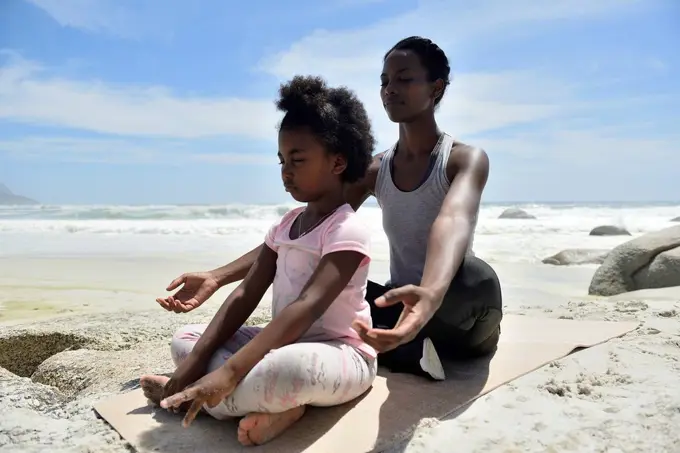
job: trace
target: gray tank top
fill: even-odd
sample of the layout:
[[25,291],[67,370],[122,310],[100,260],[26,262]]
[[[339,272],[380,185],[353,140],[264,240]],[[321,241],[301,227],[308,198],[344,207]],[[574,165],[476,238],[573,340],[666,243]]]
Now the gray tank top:
[[[415,190],[404,192],[395,186],[392,176],[392,162],[397,144],[385,152],[379,168],[376,181],[375,196],[382,211],[383,227],[389,242],[390,262],[390,286],[400,286],[410,284],[420,284],[424,267],[428,240],[431,227],[439,212],[450,185],[446,172],[446,168],[454,141],[448,134],[442,133],[432,153],[430,167],[423,182]],[[472,238],[468,247],[468,254],[472,254]]]

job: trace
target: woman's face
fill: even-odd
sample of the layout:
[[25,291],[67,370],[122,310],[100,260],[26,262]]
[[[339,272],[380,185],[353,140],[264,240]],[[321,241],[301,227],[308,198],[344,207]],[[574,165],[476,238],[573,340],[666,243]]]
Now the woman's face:
[[435,98],[437,91],[436,82],[429,82],[426,68],[421,63],[418,55],[409,50],[392,50],[385,59],[381,76],[381,100],[390,120],[398,123],[409,122],[429,110],[433,111]]

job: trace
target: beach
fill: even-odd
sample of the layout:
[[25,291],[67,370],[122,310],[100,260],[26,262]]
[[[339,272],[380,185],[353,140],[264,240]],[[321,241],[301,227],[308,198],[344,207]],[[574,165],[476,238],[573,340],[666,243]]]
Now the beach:
[[[482,205],[473,246],[475,254],[492,265],[502,281],[505,313],[554,318],[639,321],[642,327],[623,337],[569,356],[518,379],[486,395],[449,420],[431,423],[419,430],[394,451],[450,452],[452,444],[467,452],[566,452],[680,452],[680,393],[676,390],[680,367],[680,291],[676,288],[635,292],[609,297],[588,296],[588,285],[598,265],[552,266],[540,261],[565,249],[611,249],[635,237],[675,225],[669,220],[680,215],[680,205],[606,204],[566,204]],[[182,272],[206,270],[223,265],[260,243],[270,225],[294,205],[256,206],[44,206],[0,207],[0,330],[41,321],[59,322],[79,316],[107,315],[154,316],[160,324],[182,322],[181,316],[163,311],[153,300],[165,294],[165,286]],[[33,420],[21,411],[26,424],[25,451],[35,451],[54,440],[54,451],[125,451],[124,443],[114,436],[102,437],[102,429],[87,431],[93,415],[85,410],[58,422],[71,431],[72,437],[55,437],[45,414]],[[371,279],[383,283],[389,276],[389,254],[377,206],[364,206],[358,212],[372,233]],[[208,319],[233,286],[223,288],[194,315]],[[589,231],[600,224],[624,227],[632,236],[588,236]],[[0,417],[0,445],[17,432],[10,412]],[[522,208],[536,219],[498,219],[501,212],[511,206]],[[269,313],[267,295],[255,315],[265,319]]]

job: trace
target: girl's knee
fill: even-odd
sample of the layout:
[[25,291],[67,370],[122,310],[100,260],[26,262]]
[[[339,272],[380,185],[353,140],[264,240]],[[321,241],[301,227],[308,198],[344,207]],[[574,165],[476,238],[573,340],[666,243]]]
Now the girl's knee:
[[193,347],[200,337],[203,331],[202,326],[196,325],[188,325],[182,327],[175,332],[171,340],[171,356],[176,365],[183,361],[193,348]]
[[312,376],[317,375],[323,359],[317,351],[312,351],[294,347],[296,345],[290,345],[279,349],[271,351],[260,363],[263,369],[259,371],[266,376],[276,377],[279,382],[292,382]]

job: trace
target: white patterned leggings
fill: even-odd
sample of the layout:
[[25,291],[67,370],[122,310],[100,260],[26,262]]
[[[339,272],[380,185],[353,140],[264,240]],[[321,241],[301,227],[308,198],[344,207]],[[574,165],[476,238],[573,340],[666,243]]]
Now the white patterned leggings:
[[[363,394],[371,387],[377,373],[377,361],[364,355],[353,347],[339,341],[305,342],[295,343],[270,351],[241,381],[233,393],[214,408],[204,406],[204,410],[217,419],[242,416],[252,412],[279,413],[302,405],[323,406],[335,406],[352,400]],[[243,326],[212,356],[207,372],[213,371],[223,365],[230,357],[258,334],[263,328]],[[170,352],[176,366],[188,355],[208,325],[188,325],[178,331],[173,337]]]

